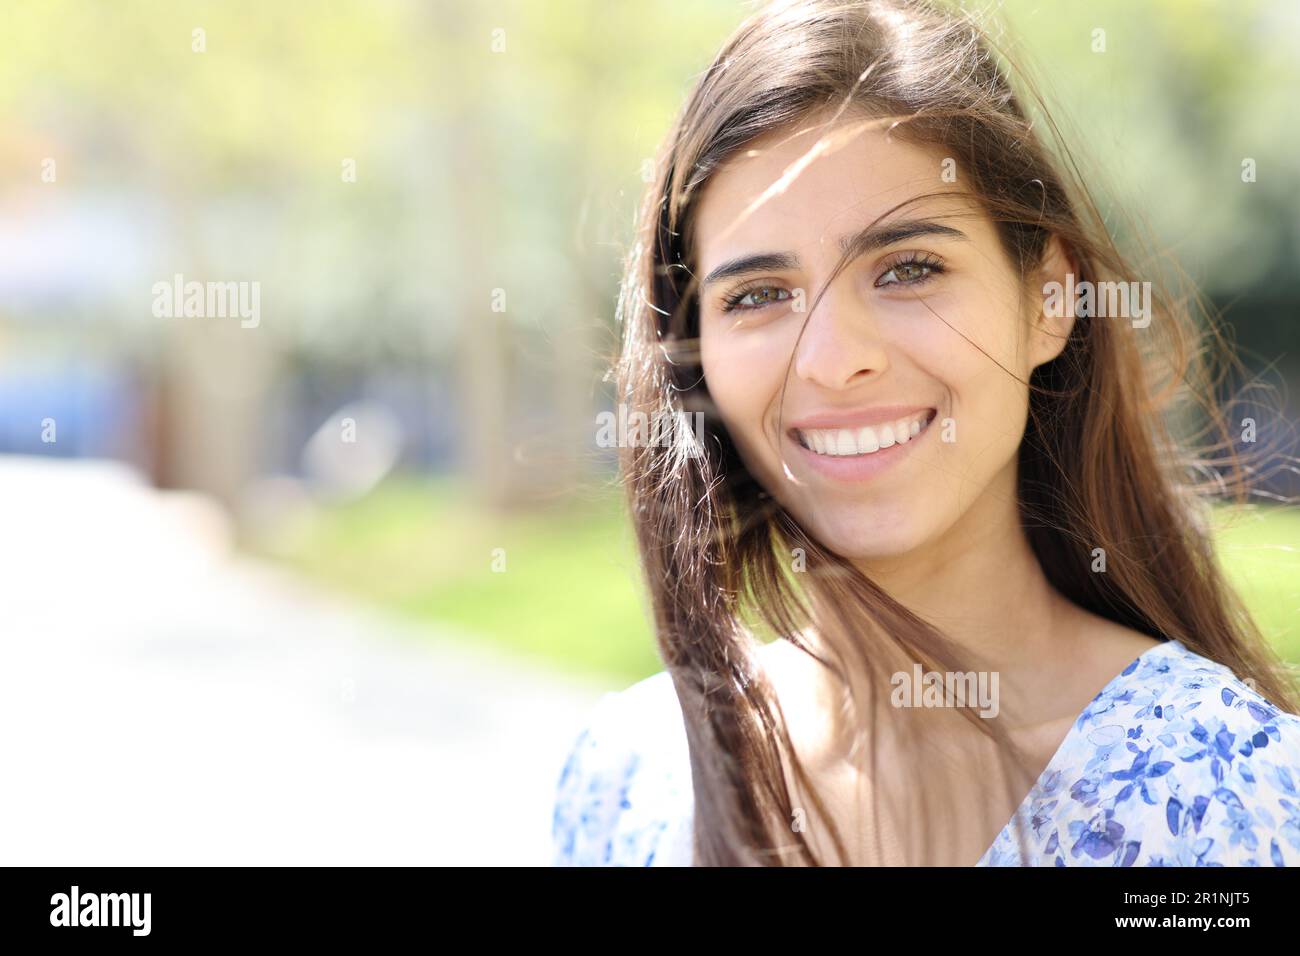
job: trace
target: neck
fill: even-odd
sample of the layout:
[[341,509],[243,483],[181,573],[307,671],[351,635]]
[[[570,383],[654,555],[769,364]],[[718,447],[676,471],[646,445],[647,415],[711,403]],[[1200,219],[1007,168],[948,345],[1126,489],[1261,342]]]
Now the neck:
[[1059,625],[1065,599],[1054,590],[1043,571],[1021,525],[1017,503],[1015,462],[1003,473],[940,539],[902,556],[855,562],[859,569],[904,606],[944,632],[954,643],[994,665],[1015,669],[1016,664],[1050,652],[1066,638]]

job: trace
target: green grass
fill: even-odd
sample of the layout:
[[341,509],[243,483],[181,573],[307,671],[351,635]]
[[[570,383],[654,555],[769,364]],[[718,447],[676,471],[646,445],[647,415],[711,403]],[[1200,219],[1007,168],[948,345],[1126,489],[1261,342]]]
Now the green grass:
[[[392,480],[361,501],[320,511],[298,534],[259,549],[329,586],[422,621],[447,625],[512,652],[569,671],[635,680],[661,669],[648,624],[631,531],[616,492],[543,510],[500,514],[475,506],[462,488],[448,481]],[[1233,517],[1217,536],[1227,572],[1269,638],[1287,660],[1300,661],[1300,511],[1260,508]],[[504,550],[505,573],[493,572],[494,548]]]
[[1229,580],[1243,598],[1263,632],[1285,660],[1300,663],[1300,509],[1262,506],[1237,513],[1220,511],[1216,539],[1219,554]]
[[[273,542],[259,550],[343,592],[353,594],[419,620],[451,626],[516,653],[560,668],[634,680],[661,669],[648,623],[630,526],[623,518],[617,492],[544,510],[502,514],[479,507],[454,482],[401,480],[386,483],[362,501],[326,509],[288,542]],[[498,548],[503,550],[505,572],[493,571]]]

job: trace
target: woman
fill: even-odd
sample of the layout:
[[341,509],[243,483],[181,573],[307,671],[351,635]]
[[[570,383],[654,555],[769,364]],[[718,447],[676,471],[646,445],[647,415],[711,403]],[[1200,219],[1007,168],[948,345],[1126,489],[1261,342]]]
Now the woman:
[[[557,863],[680,865],[1288,865],[1300,862],[1300,727],[1294,686],[1222,578],[1208,540],[1203,490],[1241,490],[1247,465],[1213,400],[1187,303],[1119,252],[1065,157],[1047,149],[985,40],[965,16],[919,2],[777,2],[745,21],[697,83],[663,147],[621,293],[620,401],[652,422],[677,411],[706,416],[703,448],[686,427],[671,442],[633,441],[622,460],[665,671],[599,703],[572,750],[559,782],[554,821]],[[1224,436],[1199,458],[1204,485],[1191,484],[1174,422],[1190,421]],[[1197,403],[1199,420],[1170,403],[1173,397]]]

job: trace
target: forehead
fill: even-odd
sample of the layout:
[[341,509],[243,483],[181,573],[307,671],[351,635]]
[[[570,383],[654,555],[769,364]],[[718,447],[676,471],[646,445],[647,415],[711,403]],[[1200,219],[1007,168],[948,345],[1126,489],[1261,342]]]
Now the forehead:
[[[955,185],[944,181],[943,153],[936,148],[913,144],[887,134],[888,122],[852,118],[826,129],[820,121],[807,121],[753,141],[724,163],[703,187],[693,226],[695,272],[702,276],[719,263],[759,249],[823,250],[825,255],[837,256],[836,237],[857,230],[907,200],[924,194],[943,193],[956,197],[963,195]],[[907,208],[914,213],[936,208],[920,203]]]

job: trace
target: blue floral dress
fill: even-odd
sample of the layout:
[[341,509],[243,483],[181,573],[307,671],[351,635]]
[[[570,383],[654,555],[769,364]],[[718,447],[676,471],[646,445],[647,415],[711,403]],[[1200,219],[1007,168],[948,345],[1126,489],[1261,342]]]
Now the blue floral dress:
[[[1080,714],[1026,798],[975,866],[1284,866],[1300,864],[1300,717],[1278,710],[1228,669],[1171,640],[1149,648],[1104,687]],[[670,676],[663,670],[625,690],[603,695],[582,727],[559,775],[552,824],[555,866],[691,866],[693,802],[688,751],[680,709]]]

